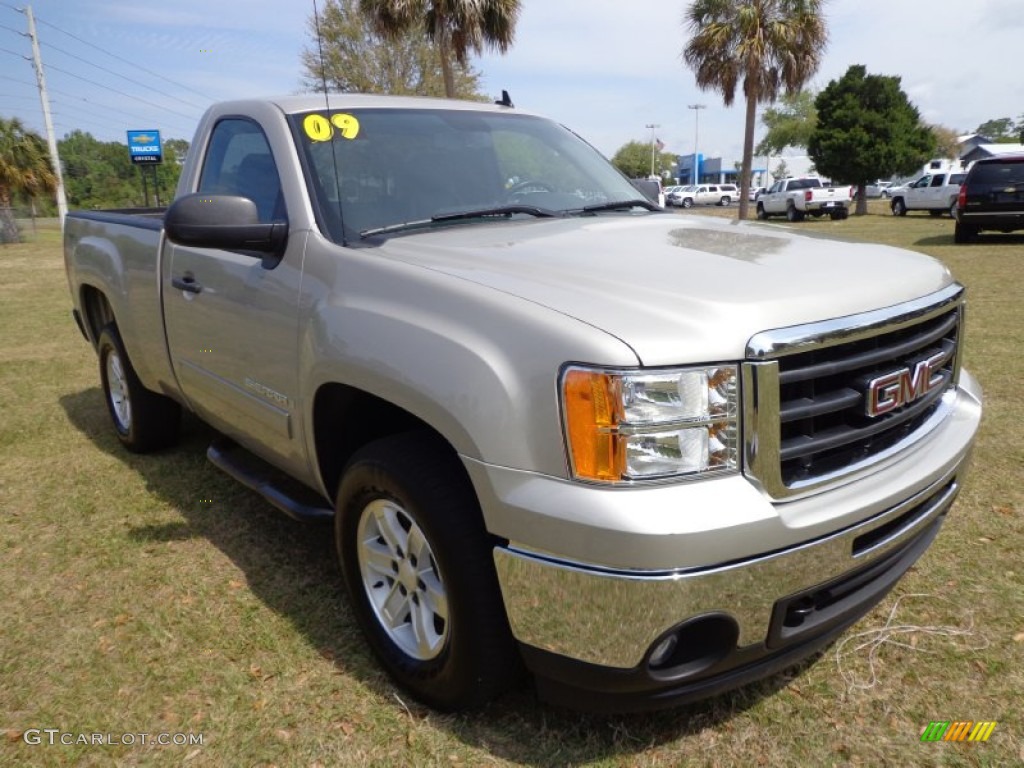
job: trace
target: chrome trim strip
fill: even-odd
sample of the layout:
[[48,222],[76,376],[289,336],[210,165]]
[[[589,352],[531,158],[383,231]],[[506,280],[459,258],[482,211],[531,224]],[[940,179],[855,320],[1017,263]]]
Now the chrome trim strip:
[[948,311],[950,305],[963,301],[964,287],[954,283],[936,293],[900,305],[825,321],[759,332],[747,342],[746,355],[748,359],[763,360],[804,352],[812,348],[821,349],[859,340],[925,321]]
[[[768,633],[773,606],[778,599],[856,571],[908,542],[949,509],[959,489],[955,479],[962,463],[917,495],[866,521],[820,539],[780,551],[714,567],[688,571],[624,571],[564,561],[511,547],[494,549],[494,560],[513,636],[526,644],[590,663],[625,669],[636,667],[654,641],[667,629],[690,617],[719,610],[735,617],[740,626],[739,647],[763,641]],[[858,557],[852,555],[853,540],[891,521],[939,492],[915,519]]]

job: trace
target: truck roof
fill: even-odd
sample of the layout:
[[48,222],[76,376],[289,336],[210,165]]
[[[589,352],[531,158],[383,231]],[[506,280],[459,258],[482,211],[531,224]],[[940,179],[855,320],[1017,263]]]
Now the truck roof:
[[[339,109],[364,108],[425,109],[436,109],[499,112],[508,112],[509,107],[492,103],[419,96],[390,96],[371,94],[339,92],[327,94],[327,103],[332,111]],[[325,108],[325,97],[323,93],[312,93],[230,101],[217,104],[220,109],[235,109],[244,115],[253,105],[270,103],[275,105],[287,114],[301,113]],[[533,114],[520,110],[515,110],[520,114]]]

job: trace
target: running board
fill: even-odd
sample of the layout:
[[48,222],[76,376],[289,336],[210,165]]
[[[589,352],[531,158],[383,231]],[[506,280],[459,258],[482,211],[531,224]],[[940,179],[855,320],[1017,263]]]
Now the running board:
[[207,457],[210,462],[240,483],[261,496],[272,505],[293,519],[303,522],[321,522],[333,519],[334,510],[324,505],[324,499],[272,467],[230,440],[224,439],[212,442],[207,451]]

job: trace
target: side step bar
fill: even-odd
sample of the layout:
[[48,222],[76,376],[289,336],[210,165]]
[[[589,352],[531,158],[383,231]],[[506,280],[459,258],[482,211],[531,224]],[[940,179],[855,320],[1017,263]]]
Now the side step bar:
[[225,438],[212,443],[207,450],[207,457],[210,462],[243,485],[260,495],[272,505],[293,519],[303,522],[321,522],[333,519],[335,510],[324,504],[326,500],[273,468],[232,441]]

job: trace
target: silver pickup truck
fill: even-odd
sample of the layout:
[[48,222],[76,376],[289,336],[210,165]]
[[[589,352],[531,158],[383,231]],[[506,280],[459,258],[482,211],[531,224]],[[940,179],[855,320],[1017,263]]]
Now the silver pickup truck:
[[981,414],[980,389],[962,365],[964,292],[943,265],[922,255],[883,246],[813,239],[771,227],[666,213],[649,202],[595,150],[555,122],[504,106],[342,94],[224,103],[210,108],[199,125],[174,202],[163,216],[78,211],[67,218],[65,254],[75,320],[97,352],[104,398],[118,436],[128,451],[156,450],[173,444],[184,407],[223,434],[208,450],[212,461],[295,518],[331,520],[352,611],[384,667],[410,692],[441,710],[475,706],[533,673],[541,696],[578,707],[624,710],[668,705],[711,695],[771,674],[819,650],[872,608],[930,545],[958,493]]

